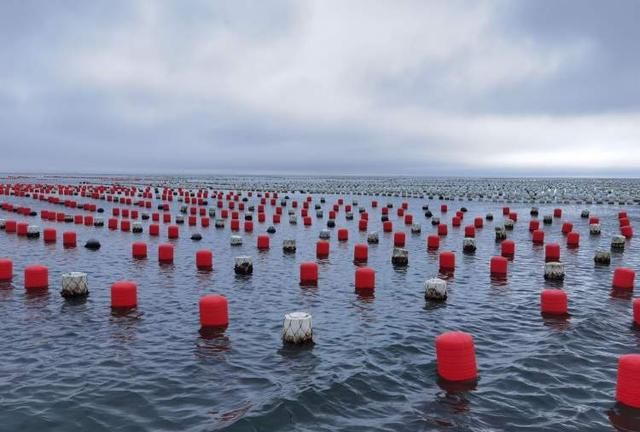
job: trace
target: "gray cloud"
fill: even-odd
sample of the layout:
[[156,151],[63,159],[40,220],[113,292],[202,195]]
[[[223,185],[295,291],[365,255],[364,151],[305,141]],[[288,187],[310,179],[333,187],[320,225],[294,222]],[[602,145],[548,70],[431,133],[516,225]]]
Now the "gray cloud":
[[0,140],[3,150],[1,171],[223,173],[473,174],[595,174],[634,175],[640,160],[640,97],[638,52],[640,5],[634,1],[598,2],[568,1],[552,2],[430,2],[410,0],[397,2],[278,1],[268,2],[149,1],[125,2],[1,2],[0,9]]

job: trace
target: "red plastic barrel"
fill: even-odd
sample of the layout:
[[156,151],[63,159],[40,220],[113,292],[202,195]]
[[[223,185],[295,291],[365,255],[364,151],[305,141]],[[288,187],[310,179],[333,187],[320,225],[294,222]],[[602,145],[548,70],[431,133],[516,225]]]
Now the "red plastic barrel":
[[41,265],[29,265],[24,270],[24,283],[25,289],[42,289],[47,288],[49,284],[48,277],[48,267]]
[[474,342],[472,336],[463,332],[446,332],[436,338],[436,346],[437,368],[439,376],[448,381],[467,381],[477,378],[477,369]]
[[568,308],[568,300],[566,292],[560,289],[544,289],[541,294],[540,301],[541,313],[553,315],[563,315],[567,314]]
[[133,308],[137,306],[137,286],[135,282],[129,281],[119,281],[112,284],[111,289],[111,308]]
[[640,354],[628,354],[620,357],[618,365],[618,370],[616,390],[616,400],[622,404],[635,408],[640,408]]
[[198,270],[207,271],[212,270],[213,266],[213,254],[211,250],[207,249],[201,249],[196,252],[196,266]]
[[146,243],[142,242],[134,242],[132,245],[132,257],[136,259],[143,259],[147,257],[147,247]]
[[368,258],[368,246],[365,244],[356,244],[354,247],[354,261],[357,262],[367,262]]
[[436,235],[429,235],[427,238],[427,248],[430,250],[435,250],[439,248],[440,238]]
[[210,294],[200,298],[199,303],[199,311],[201,328],[222,328],[227,327],[229,322],[228,309],[228,302],[225,296]]
[[317,258],[326,258],[329,256],[330,250],[330,243],[327,241],[323,240],[319,240],[316,244],[316,254]]
[[318,265],[314,262],[304,262],[300,264],[300,284],[316,284],[318,280]]
[[630,290],[634,290],[635,278],[635,270],[628,268],[621,267],[614,270],[614,271],[612,284],[613,288],[619,289]]
[[440,271],[445,272],[453,272],[455,269],[455,256],[454,252],[449,251],[445,251],[440,253],[439,258],[439,265]]
[[356,269],[355,274],[355,286],[356,290],[373,290],[375,287],[375,272],[372,268],[368,267],[361,267]]
[[4,282],[12,280],[13,275],[13,264],[11,260],[7,258],[0,258],[0,282]]
[[506,257],[500,256],[495,256],[491,258],[490,265],[490,271],[491,275],[496,276],[506,276],[508,272],[508,261]]

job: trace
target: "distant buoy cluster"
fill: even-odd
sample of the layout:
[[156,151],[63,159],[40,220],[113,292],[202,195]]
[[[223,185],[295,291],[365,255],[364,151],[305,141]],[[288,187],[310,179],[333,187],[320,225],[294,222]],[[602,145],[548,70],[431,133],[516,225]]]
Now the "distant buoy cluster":
[[[230,232],[229,244],[243,250],[254,245],[262,258],[271,252],[271,241],[283,216],[295,229],[315,236],[314,226],[319,227],[314,258],[301,244],[301,251],[308,256],[299,265],[299,283],[303,286],[319,286],[321,266],[334,260],[340,247],[353,254],[354,272],[353,286],[358,294],[371,296],[375,290],[385,291],[384,277],[377,281],[374,266],[384,247],[388,247],[382,256],[395,267],[409,267],[409,248],[419,237],[421,247],[437,264],[438,276],[424,281],[423,292],[426,302],[442,302],[455,293],[455,284],[450,292],[446,281],[456,273],[456,260],[474,259],[488,250],[484,238],[496,236],[495,254],[488,259],[488,273],[493,278],[506,279],[510,267],[517,268],[516,243],[509,237],[514,230],[528,230],[531,245],[518,244],[518,248],[531,247],[540,254],[540,267],[544,266],[544,279],[558,283],[549,285],[558,287],[565,278],[570,278],[572,269],[561,260],[561,248],[577,249],[589,243],[605,233],[600,219],[584,209],[573,223],[560,207],[539,218],[540,208],[532,206],[528,223],[508,206],[502,209],[503,221],[494,223],[493,213],[474,215],[465,208],[456,209],[442,202],[439,207],[423,206],[427,235],[422,237],[421,213],[413,211],[405,200],[399,207],[374,200],[359,204],[355,199],[350,204],[339,198],[332,204],[315,201],[310,194],[299,200],[261,191],[251,201],[252,193],[168,188],[109,186],[0,185],[0,194],[21,199],[33,198],[50,208],[39,210],[4,202],[0,206],[10,217],[0,220],[0,229],[32,245],[43,244],[51,251],[62,238],[63,249],[75,249],[79,235],[88,250],[99,251],[101,242],[92,237],[81,238],[89,231],[96,232],[107,223],[103,233],[131,237],[131,258],[141,261],[149,257],[146,236],[167,238],[157,246],[157,259],[160,264],[173,264],[177,246],[182,239],[207,242],[207,232]],[[442,379],[455,382],[477,380],[478,374],[473,337],[468,332],[445,332],[436,339],[437,372]],[[636,354],[620,357],[616,399],[626,405],[640,408],[640,362]],[[203,329],[225,329],[229,324],[228,298],[218,293],[201,296],[198,303],[200,324]],[[285,344],[306,344],[314,341],[311,313],[298,311],[284,315],[282,339]],[[610,250],[600,249],[595,252],[594,265],[607,265],[625,249],[634,233],[629,214],[619,211],[615,233],[611,239]],[[562,288],[547,288],[540,291],[540,313],[545,317],[569,317],[569,297]],[[137,282],[122,280],[111,284],[111,307],[115,310],[137,308]],[[89,292],[87,272],[67,272],[61,275],[61,295],[66,298],[87,296]],[[24,266],[24,289],[40,290],[49,288],[49,268],[43,265]],[[627,266],[613,269],[611,289],[633,292],[635,285],[635,271]],[[189,257],[198,272],[210,272],[214,269],[213,251],[204,247]],[[253,274],[253,257],[242,255],[234,258],[234,271],[239,277]],[[14,275],[13,262],[7,258],[0,258],[0,282],[11,282]],[[296,239],[282,240],[282,252],[289,254],[297,253]],[[640,299],[633,302],[633,322],[640,326]],[[87,200],[99,200],[114,204],[105,209]],[[173,200],[180,202],[178,215],[171,212]],[[411,253],[411,267],[424,258]],[[59,224],[73,224],[75,231],[65,230]],[[461,249],[440,251],[440,245]],[[150,238],[152,253],[157,243]],[[560,243],[547,242],[556,236]],[[449,197],[434,195],[442,201]],[[265,229],[268,219],[272,225]]]

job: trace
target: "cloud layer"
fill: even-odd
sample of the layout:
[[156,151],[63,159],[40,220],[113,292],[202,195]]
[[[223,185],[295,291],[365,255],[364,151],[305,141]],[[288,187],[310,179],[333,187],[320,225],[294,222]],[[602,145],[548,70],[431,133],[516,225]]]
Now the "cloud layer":
[[611,3],[581,1],[536,2],[480,1],[279,1],[261,2],[153,1],[40,2],[12,1],[0,3],[0,135],[3,150],[0,171],[176,173],[296,173],[454,175],[636,175],[640,160],[640,25],[640,2],[621,0]]

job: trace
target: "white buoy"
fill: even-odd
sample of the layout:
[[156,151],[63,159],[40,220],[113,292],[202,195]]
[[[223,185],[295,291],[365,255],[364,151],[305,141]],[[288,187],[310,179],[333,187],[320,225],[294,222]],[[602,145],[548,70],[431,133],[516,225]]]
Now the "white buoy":
[[135,233],[142,233],[143,231],[143,227],[141,222],[133,222],[132,225],[132,232]]
[[238,246],[242,245],[242,237],[238,235],[232,235],[230,238],[230,245],[233,246]]
[[597,235],[601,234],[601,228],[600,224],[590,224],[589,228],[591,236],[592,235]]
[[620,251],[620,250],[624,250],[625,246],[625,237],[622,235],[614,235],[611,242],[611,249],[612,249]]
[[549,262],[545,263],[544,276],[546,280],[552,280],[559,281],[564,280],[565,274],[564,268],[564,264],[559,262]]
[[225,220],[220,218],[215,220],[215,225],[214,223],[215,228],[224,228],[225,226]]
[[447,287],[447,281],[437,278],[433,278],[425,281],[424,285],[425,293],[425,299],[429,300],[438,301],[442,301],[446,300],[448,292]]
[[0,219],[0,229],[5,229],[6,224],[6,220],[4,219]]
[[40,228],[36,225],[28,225],[27,230],[27,237],[32,239],[39,238],[40,236]]
[[287,240],[283,240],[283,251],[287,253],[292,253],[296,252],[296,240],[290,239],[285,239]]
[[394,247],[392,254],[392,263],[394,266],[398,266],[403,267],[408,265],[408,255],[409,253],[407,249],[402,248]]
[[503,240],[507,239],[507,234],[505,228],[503,227],[497,226],[499,227],[495,227],[495,237],[497,241]]
[[327,229],[323,229],[320,231],[319,238],[322,239],[330,239],[330,231]]
[[603,265],[609,265],[611,261],[611,254],[609,251],[605,250],[597,250],[594,257],[594,261],[596,264]]
[[411,227],[411,232],[414,233],[421,233],[421,224],[417,223],[413,223]]
[[514,221],[511,219],[506,219],[504,222],[504,228],[507,230],[513,230],[514,225]]
[[62,287],[60,292],[63,297],[68,298],[76,297],[80,297],[88,295],[89,291],[88,292],[87,274],[82,272],[71,272],[62,274]]
[[293,312],[285,315],[283,325],[283,342],[293,344],[303,344],[313,342],[312,319],[311,313],[303,312]]
[[378,244],[379,242],[379,236],[378,232],[369,232],[367,238],[367,242],[370,244]]
[[290,214],[289,217],[289,223],[292,224],[297,224],[297,216],[294,214]]
[[476,238],[466,237],[463,240],[463,251],[469,253],[471,253],[476,251]]
[[252,274],[253,271],[252,258],[248,256],[239,256],[235,258],[235,264],[234,269],[236,274],[245,275]]
[[95,219],[94,217],[94,227],[103,227],[104,225],[104,218],[100,217],[96,217]]

